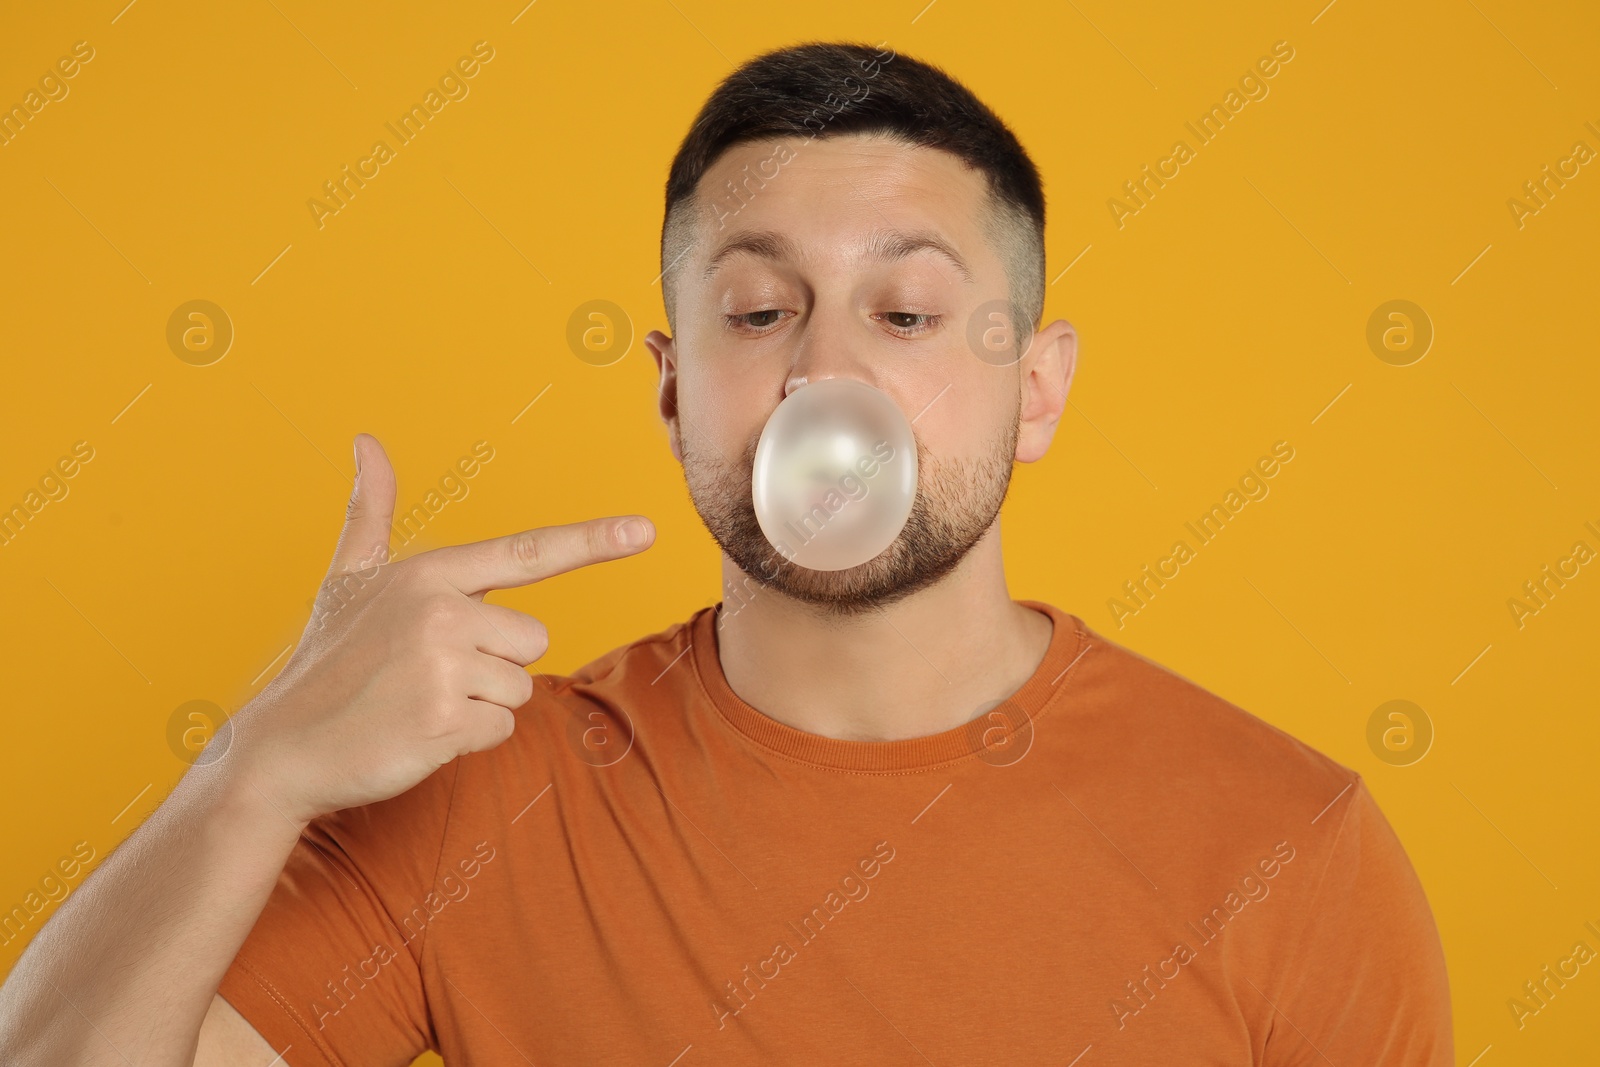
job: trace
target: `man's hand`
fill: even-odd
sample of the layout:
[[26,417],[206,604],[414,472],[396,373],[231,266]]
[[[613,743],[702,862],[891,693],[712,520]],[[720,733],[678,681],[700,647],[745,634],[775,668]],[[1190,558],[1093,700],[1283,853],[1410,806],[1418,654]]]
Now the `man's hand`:
[[387,562],[397,485],[393,470],[378,440],[366,434],[356,436],[357,481],[335,555],[300,643],[277,678],[232,720],[231,759],[249,783],[298,826],[328,812],[375,802],[405,791],[457,756],[498,746],[514,731],[514,710],[529,700],[534,683],[524,668],[542,656],[549,644],[546,629],[535,617],[483,601],[486,591],[522,586],[587,565],[632,555],[653,543],[653,526],[643,517],[615,517],[529,530],[480,542],[431,550],[398,562]]
[[[357,435],[357,484],[336,553],[306,631],[282,673],[228,723],[232,741],[221,760],[196,762],[158,809],[95,869],[37,932],[0,989],[0,1064],[152,1064],[264,1062],[271,1050],[217,994],[223,976],[258,918],[307,824],[320,815],[401,794],[459,755],[501,744],[513,731],[514,713],[533,693],[526,667],[548,646],[544,626],[525,614],[483,602],[485,591],[524,585],[580,566],[634,554],[652,543],[650,523],[621,517],[534,530],[388,562],[395,475],[377,439]],[[617,531],[636,524],[638,537],[624,540]]]

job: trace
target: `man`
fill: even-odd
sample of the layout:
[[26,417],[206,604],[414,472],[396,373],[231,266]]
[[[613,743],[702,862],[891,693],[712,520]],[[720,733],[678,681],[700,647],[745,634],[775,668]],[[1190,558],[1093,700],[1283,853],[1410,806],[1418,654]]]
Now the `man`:
[[[997,518],[1013,465],[1045,455],[1072,381],[1077,339],[1065,320],[1034,329],[1042,311],[1044,199],[1035,167],[1001,120],[943,72],[883,48],[813,43],[759,57],[730,76],[703,107],[670,170],[661,258],[669,329],[646,338],[660,371],[660,408],[697,509],[723,550],[724,601],[558,679],[526,673],[547,643],[537,620],[484,600],[484,594],[647,548],[654,532],[643,518],[598,520],[433,551],[385,566],[395,476],[375,439],[357,437],[358,483],[317,613],[281,675],[234,720],[227,754],[191,771],[167,801],[74,895],[34,941],[0,997],[0,1058],[9,1063],[404,1064],[428,1048],[454,1063],[1293,1064],[1452,1063],[1448,984],[1436,929],[1411,864],[1358,775],[1047,604],[1008,596]],[[797,389],[836,376],[878,387],[915,423],[919,469],[916,505],[899,538],[874,560],[839,572],[791,566],[763,537],[750,497],[755,442],[776,405]]]

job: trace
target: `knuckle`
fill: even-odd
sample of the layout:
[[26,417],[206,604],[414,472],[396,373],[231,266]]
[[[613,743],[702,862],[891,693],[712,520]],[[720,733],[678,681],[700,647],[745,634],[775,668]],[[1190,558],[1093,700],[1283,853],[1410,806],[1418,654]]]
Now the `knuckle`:
[[454,699],[464,692],[464,672],[458,658],[441,649],[433,652],[429,659],[428,675],[440,696],[449,699]]
[[534,571],[544,562],[548,554],[542,538],[537,531],[526,531],[511,538],[509,549],[515,562],[521,567]]
[[422,715],[420,725],[425,737],[431,741],[447,737],[456,732],[457,724],[453,703],[443,700],[438,700],[431,703]]
[[431,638],[438,638],[455,631],[460,625],[460,608],[457,597],[445,594],[435,594],[427,597],[421,605],[419,616],[424,634]]
[[417,552],[405,558],[397,558],[392,551],[386,559],[390,570],[395,576],[395,580],[415,581],[419,575],[433,572],[436,568],[435,556],[438,550],[431,549]]
[[387,563],[380,570],[383,588],[391,590],[385,595],[392,597],[398,596],[413,599],[426,596],[425,590],[430,585],[424,581],[427,574],[427,566],[419,557],[411,559]]
[[587,530],[588,547],[592,555],[601,557],[615,554],[618,546],[614,536],[612,524],[608,521],[591,523]]
[[515,722],[514,714],[505,708],[497,705],[485,705],[482,719],[476,724],[467,747],[474,750],[482,751],[497,747],[509,738],[514,730]]
[[395,576],[394,580],[402,583],[408,588],[437,588],[437,575],[439,571],[439,564],[433,550],[402,560],[391,563],[390,568]]
[[383,567],[391,562],[392,556],[387,534],[363,547],[362,552],[353,562],[350,569],[366,580],[376,577]]

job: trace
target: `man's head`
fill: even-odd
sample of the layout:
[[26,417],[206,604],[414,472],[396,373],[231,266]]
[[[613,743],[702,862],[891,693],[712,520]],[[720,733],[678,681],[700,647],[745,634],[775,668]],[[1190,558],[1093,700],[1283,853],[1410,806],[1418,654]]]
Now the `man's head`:
[[[663,291],[672,338],[653,331],[646,339],[661,370],[661,412],[699,514],[730,559],[751,578],[792,597],[847,615],[891,602],[941,579],[993,531],[1014,462],[1043,456],[1064,406],[1075,354],[1075,335],[1063,320],[1035,333],[1044,293],[1044,199],[1037,170],[1006,126],[967,90],[938,69],[884,49],[852,44],[807,44],[759,56],[729,76],[705,103],[671,166],[662,241]],[[861,380],[889,394],[913,423],[919,458],[918,498],[904,532],[880,557],[845,571],[817,572],[789,564],[762,537],[750,497],[755,444],[771,411],[795,388],[833,375]],[[993,351],[997,336],[1011,348]]]

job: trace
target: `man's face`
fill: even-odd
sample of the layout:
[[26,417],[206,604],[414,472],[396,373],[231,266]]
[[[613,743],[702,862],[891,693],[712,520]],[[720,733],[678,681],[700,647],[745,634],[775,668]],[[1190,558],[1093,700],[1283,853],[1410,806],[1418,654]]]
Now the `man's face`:
[[[1019,369],[977,357],[968,340],[968,324],[981,305],[1008,297],[1005,267],[983,230],[986,198],[983,176],[952,155],[871,136],[852,135],[806,142],[802,138],[735,146],[700,180],[696,242],[679,264],[674,340],[651,334],[650,343],[663,367],[663,408],[695,507],[724,552],[745,574],[793,598],[851,615],[901,598],[946,576],[994,525],[1017,454]],[[753,507],[751,479],[756,445],[768,417],[789,392],[827,377],[857,378],[889,395],[912,425],[918,448],[918,491],[909,521],[892,545],[872,561],[841,571],[813,571],[788,562],[762,535]],[[959,262],[930,247],[914,247],[923,238],[942,244]]]

